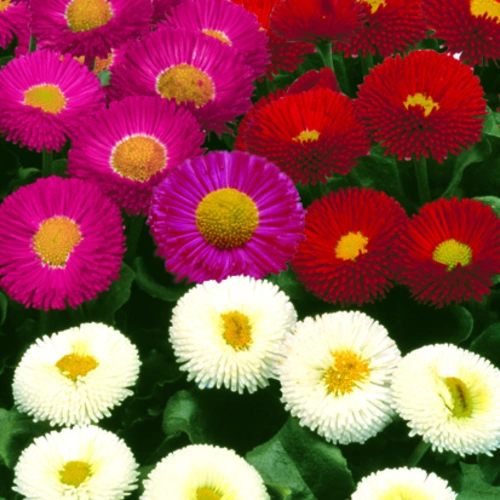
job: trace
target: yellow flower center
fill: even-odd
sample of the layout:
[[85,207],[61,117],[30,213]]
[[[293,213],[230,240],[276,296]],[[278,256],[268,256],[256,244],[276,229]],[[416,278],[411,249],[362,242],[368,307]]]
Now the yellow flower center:
[[58,86],[51,84],[40,84],[32,87],[25,91],[23,104],[40,109],[46,113],[53,114],[57,114],[65,108],[66,103],[66,99]]
[[355,233],[351,232],[341,237],[335,249],[336,257],[343,260],[350,260],[355,261],[359,255],[367,253],[366,247],[369,240],[359,231]]
[[94,357],[90,356],[75,354],[67,354],[58,360],[55,365],[66,377],[74,381],[76,381],[78,377],[83,377],[96,368],[98,364]]
[[489,17],[494,19],[498,25],[500,22],[500,2],[497,0],[471,0],[470,5],[470,11],[472,15],[476,17],[480,17],[486,14]]
[[320,132],[319,132],[315,130],[304,130],[298,135],[292,139],[293,141],[303,143],[307,141],[316,141],[318,140],[320,136]]
[[8,9],[11,3],[11,0],[0,0],[0,12],[2,12]]
[[356,1],[361,2],[369,5],[371,9],[371,13],[374,14],[381,6],[385,7],[386,5],[386,1],[384,0],[358,0]]
[[215,492],[212,488],[206,487],[201,487],[203,488],[198,488],[196,492],[196,500],[219,500],[223,497],[221,495]]
[[229,38],[222,32],[215,30],[207,29],[203,29],[202,32],[203,33],[207,35],[217,39],[228,45],[232,45],[232,44]]
[[237,351],[244,349],[248,349],[252,342],[251,329],[249,322],[248,316],[237,311],[232,311],[227,313],[222,313],[221,317],[223,321],[224,327],[223,337],[226,342]]
[[178,104],[188,102],[193,102],[197,108],[204,106],[215,96],[213,81],[205,72],[189,64],[183,63],[172,67],[162,72],[157,79],[156,89],[159,94],[168,99],[175,99]]
[[91,475],[91,471],[90,467],[86,462],[80,461],[67,461],[60,473],[60,479],[61,483],[72,486],[77,487],[81,484]]
[[42,260],[43,264],[47,264],[52,267],[65,267],[67,261],[74,248],[81,242],[82,236],[78,224],[66,217],[57,216],[45,220],[41,223],[39,228],[32,241],[34,250]]
[[432,259],[437,262],[447,266],[447,271],[451,271],[459,264],[463,267],[467,266],[472,260],[472,250],[467,244],[461,243],[454,239],[449,239],[437,245],[432,255]]
[[104,58],[97,57],[95,58],[94,69],[94,73],[97,74],[110,67],[113,61],[113,55],[114,54],[110,53]]
[[210,193],[201,200],[196,211],[196,226],[206,241],[217,248],[226,249],[240,247],[250,240],[259,223],[259,215],[256,205],[248,195],[232,188],[223,188]]
[[425,492],[416,490],[419,487],[414,484],[410,486],[405,484],[399,485],[394,485],[390,487],[381,495],[377,495],[377,500],[433,500],[436,496],[431,496]]
[[440,107],[438,103],[434,101],[431,97],[421,93],[417,93],[412,95],[409,95],[404,103],[405,108],[413,107],[417,106],[424,109],[424,116],[428,116],[436,109],[437,111]]
[[67,6],[65,14],[70,29],[76,33],[90,31],[106,24],[112,19],[113,14],[110,3],[106,0],[72,0]]
[[152,137],[144,135],[134,135],[118,143],[114,148],[111,157],[111,165],[114,171],[123,177],[142,182],[149,180],[155,174],[161,170],[166,166],[166,149],[158,140]]
[[473,408],[471,394],[466,384],[459,379],[454,377],[445,377],[443,380],[451,396],[451,405],[447,405],[454,417],[461,418],[467,418],[471,416]]
[[332,353],[334,360],[333,365],[325,372],[324,379],[329,393],[336,395],[343,395],[352,392],[357,385],[367,379],[370,373],[369,363],[362,358],[359,354],[349,350],[343,350]]

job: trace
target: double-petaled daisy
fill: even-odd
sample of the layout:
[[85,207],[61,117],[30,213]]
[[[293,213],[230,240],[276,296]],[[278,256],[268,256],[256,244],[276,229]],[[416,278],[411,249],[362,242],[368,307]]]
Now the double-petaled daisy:
[[26,0],[0,0],[0,48],[6,49],[16,36],[18,40],[18,49],[15,50],[17,56],[21,45],[29,44],[30,30],[29,22],[30,14]]

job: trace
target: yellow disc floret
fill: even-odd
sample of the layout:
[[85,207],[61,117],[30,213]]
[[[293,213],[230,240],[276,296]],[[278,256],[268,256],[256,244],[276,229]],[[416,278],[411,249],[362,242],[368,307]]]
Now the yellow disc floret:
[[358,231],[357,233],[349,232],[348,234],[341,237],[335,249],[336,257],[343,260],[350,260],[355,261],[359,255],[367,253],[366,247],[368,243],[368,238]]
[[384,7],[386,6],[386,1],[384,0],[358,0],[356,1],[361,2],[367,4],[370,8],[373,15],[381,6]]
[[248,348],[252,344],[251,328],[248,316],[237,311],[230,311],[230,312],[220,314],[223,322],[223,338],[233,349],[237,351]]
[[500,25],[500,2],[497,0],[471,0],[470,5],[470,11],[472,15],[476,17],[480,17],[485,15],[489,18],[493,18],[496,23]]
[[76,33],[89,31],[105,25],[113,18],[113,12],[110,3],[105,0],[72,0],[67,6],[65,14],[69,28]]
[[81,461],[67,461],[60,473],[60,479],[61,483],[72,486],[77,487],[85,481],[91,474],[91,469],[89,465],[85,462]]
[[98,366],[98,363],[93,356],[74,354],[73,353],[65,355],[58,360],[55,365],[62,373],[65,376],[75,382],[79,377],[83,377]]
[[318,140],[320,136],[320,132],[316,130],[305,130],[292,139],[293,141],[303,143],[307,141],[316,141]]
[[0,12],[2,12],[8,9],[11,4],[11,0],[0,0]]
[[203,488],[198,488],[196,492],[196,499],[194,500],[219,500],[223,497],[220,495],[211,488],[207,487],[201,487]]
[[420,487],[416,484],[395,484],[397,485],[392,485],[382,494],[377,496],[377,500],[434,500],[436,497],[424,491],[419,491]]
[[224,188],[210,193],[201,200],[196,211],[196,225],[201,234],[208,243],[220,249],[226,249],[240,247],[250,240],[259,224],[259,216],[257,206],[248,195],[232,188]]
[[454,239],[449,239],[437,245],[432,255],[432,259],[436,262],[443,264],[447,266],[447,271],[453,270],[457,265],[461,265],[463,267],[467,266],[472,260],[472,250],[469,246]]
[[332,353],[334,360],[333,365],[324,373],[324,381],[327,387],[328,392],[337,396],[351,393],[358,384],[366,380],[370,373],[369,363],[362,358],[359,354],[349,350],[343,350]]
[[424,116],[426,117],[430,115],[434,110],[438,110],[440,108],[439,104],[432,99],[432,97],[428,96],[424,93],[416,93],[412,95],[409,95],[404,103],[405,108],[409,110],[409,107],[415,107],[417,106],[424,109]]
[[57,85],[49,84],[40,84],[32,87],[25,91],[23,104],[40,109],[46,113],[51,114],[58,114],[66,107],[66,99],[63,93]]
[[232,44],[230,40],[223,32],[216,30],[207,29],[203,29],[202,32],[203,33],[207,35],[217,39],[228,45],[232,45]]

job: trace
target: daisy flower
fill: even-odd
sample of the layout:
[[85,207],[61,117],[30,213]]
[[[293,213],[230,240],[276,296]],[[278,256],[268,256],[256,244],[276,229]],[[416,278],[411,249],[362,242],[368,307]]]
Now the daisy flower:
[[492,278],[500,272],[500,220],[490,207],[476,200],[452,198],[454,199],[441,199],[423,206],[398,236],[395,245],[394,271],[399,281],[409,287],[413,295],[419,300],[441,307],[452,302],[458,303],[472,299],[479,301],[490,292],[490,288],[493,284]]
[[114,434],[94,426],[78,427],[65,428],[60,431],[54,431],[35,439],[33,443],[23,451],[14,471],[15,477],[13,490],[29,500],[64,500],[68,499],[89,500],[122,500],[137,488],[138,466],[131,451],[124,442]]
[[[122,61],[113,68],[111,83],[115,98],[122,98],[129,95],[158,95],[167,99],[172,99],[191,110],[204,128],[218,132],[225,130],[225,122],[229,122],[250,109],[251,102],[253,74],[251,69],[244,63],[242,57],[228,46],[213,38],[203,34],[180,29],[162,28],[133,45],[124,56]],[[135,78],[129,78],[132,73]]]
[[439,500],[454,500],[458,497],[451,489],[447,482],[433,473],[429,473],[422,469],[402,467],[402,468],[385,469],[371,474],[361,480],[351,498],[351,500],[380,500],[412,498],[414,499]]
[[98,79],[90,70],[71,57],[62,58],[59,53],[48,50],[40,50],[19,58],[14,59],[1,69],[0,74],[0,132],[4,134],[7,140],[38,151],[59,151],[81,125],[85,118],[92,115],[97,109],[104,107],[105,98]]
[[185,28],[190,31],[199,32],[216,39],[230,47],[237,53],[243,56],[244,61],[252,69],[254,79],[262,76],[269,61],[269,55],[266,49],[267,38],[263,30],[259,30],[260,26],[255,16],[243,8],[229,1],[211,0],[187,0],[170,12],[166,23],[174,28]]
[[180,108],[173,102],[156,97],[137,96],[127,98],[119,102],[112,102],[109,108],[101,111],[86,122],[85,126],[73,142],[68,157],[68,169],[69,173],[95,184],[130,215],[147,215],[153,189],[171,170],[188,158],[204,153],[200,147],[205,137],[193,115],[186,109]]
[[231,153],[225,152],[213,152],[205,156],[189,160],[172,171],[154,191],[148,222],[160,256],[166,259],[166,269],[178,275],[177,280],[187,277],[189,281],[200,283],[211,278],[220,281],[229,276],[243,274],[257,278],[286,269],[286,264],[292,257],[303,231],[303,211],[297,191],[290,179],[273,164],[264,159],[236,151]]
[[244,500],[266,500],[270,498],[266,491],[262,478],[254,468],[232,450],[209,445],[191,445],[173,452],[166,456],[150,473],[144,482],[144,493],[140,500],[188,499],[213,500],[219,499]]
[[97,187],[77,179],[66,179],[53,176],[38,180],[33,184],[22,187],[4,199],[0,207],[0,285],[10,297],[26,305],[39,309],[63,309],[68,305],[74,308],[85,301],[95,298],[97,294],[108,289],[112,281],[118,278],[125,247],[123,224],[119,209],[106,198]]
[[419,435],[437,451],[450,451],[463,457],[468,454],[486,454],[491,456],[493,451],[500,447],[500,371],[487,360],[471,352],[449,344],[426,345],[411,352],[402,359],[393,376],[392,395],[394,408],[408,424],[411,429],[410,436]]
[[282,389],[282,399],[287,410],[300,421],[300,425],[308,427],[333,444],[363,443],[383,429],[392,419],[394,413],[390,405],[390,385],[392,374],[400,359],[400,352],[384,327],[368,316],[359,312],[325,313],[314,318],[308,317],[297,323],[293,334],[287,335],[283,354],[284,358],[279,370]]
[[478,77],[474,76],[471,68],[461,63],[451,56],[430,50],[415,50],[403,58],[399,54],[392,58],[386,58],[383,63],[373,68],[360,87],[356,107],[360,117],[364,121],[374,140],[381,143],[386,148],[386,155],[396,155],[398,159],[408,159],[413,155],[417,160],[422,156],[426,158],[432,157],[441,163],[449,154],[459,155],[463,148],[469,149],[471,145],[479,141],[483,122],[486,115],[486,102],[483,97],[484,92]]
[[444,41],[449,52],[456,53],[461,53],[460,58],[472,65],[487,65],[489,58],[495,62],[500,61],[500,3],[495,0],[422,0],[422,6],[423,14],[429,25],[435,32],[432,36]]
[[307,209],[305,227],[305,238],[299,245],[292,264],[298,280],[317,296],[328,302],[361,305],[384,297],[386,293],[393,285],[392,281],[391,262],[394,257],[393,246],[396,237],[406,223],[406,214],[398,202],[384,193],[368,189],[351,188],[333,193],[313,202]]
[[123,334],[108,326],[97,323],[84,323],[79,326],[37,340],[23,356],[15,371],[13,386],[14,399],[19,410],[33,416],[35,420],[48,420],[51,425],[61,425],[66,426],[95,423],[111,414],[110,410],[133,393],[127,388],[134,385],[138,376],[140,363],[137,349]]
[[219,283],[212,281],[207,281],[194,287],[182,297],[173,311],[170,330],[170,338],[177,360],[181,365],[181,370],[188,372],[188,380],[194,380],[200,388],[225,387],[235,392],[243,393],[246,388],[250,393],[268,385],[268,379],[276,376],[276,365],[281,358],[281,345],[286,334],[290,333],[296,322],[297,315],[293,306],[286,295],[277,286],[265,281],[260,281],[244,276],[232,276]]
[[18,37],[18,46],[21,40],[26,40],[30,35],[30,31],[29,27],[30,15],[27,4],[24,0],[0,0],[0,48],[5,49],[10,45],[14,37]]
[[129,39],[135,38],[149,32],[152,15],[152,0],[30,0],[30,7],[32,15],[32,27],[33,33],[38,42],[64,53],[68,52],[76,56],[84,56],[91,59],[97,56],[106,57],[113,48],[117,48]]
[[180,4],[186,0],[152,0],[153,8],[153,23],[157,24],[167,19],[168,15],[173,8]]
[[260,109],[254,116],[245,134],[245,140],[248,151],[263,157],[274,163],[296,183],[304,184],[321,182],[325,183],[334,172],[343,175],[347,174],[356,163],[359,156],[367,155],[371,146],[363,125],[357,116],[353,103],[346,95],[323,88],[315,88],[309,91],[285,96]]

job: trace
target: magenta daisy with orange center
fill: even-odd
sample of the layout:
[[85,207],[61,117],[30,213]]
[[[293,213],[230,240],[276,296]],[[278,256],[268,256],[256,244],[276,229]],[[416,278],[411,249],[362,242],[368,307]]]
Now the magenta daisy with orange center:
[[393,262],[394,271],[399,282],[408,286],[417,300],[441,307],[452,302],[458,303],[469,300],[480,300],[490,292],[493,277],[500,273],[500,220],[491,208],[476,200],[454,198],[437,200],[422,207],[418,214],[414,216],[398,237],[395,246],[396,258]]
[[97,187],[77,179],[64,179],[54,176],[37,180],[34,184],[22,187],[4,199],[0,207],[0,286],[13,299],[35,309],[64,309],[68,305],[74,308],[84,302],[95,298],[97,294],[108,289],[112,281],[117,280],[125,248],[125,238],[123,232],[123,222],[118,208],[105,197]]
[[300,243],[292,263],[292,267],[298,278],[310,292],[328,302],[339,303],[343,306],[353,304],[361,305],[384,297],[386,293],[393,285],[390,263],[394,256],[392,247],[397,234],[404,226],[407,218],[404,211],[397,201],[383,193],[368,189],[351,188],[332,193],[314,202],[307,208],[305,226],[305,239]]
[[474,65],[487,65],[489,59],[496,61],[500,61],[500,2],[496,0],[422,0],[423,13],[431,29],[436,32],[431,36],[444,41],[449,51],[453,53],[459,53],[462,60]]
[[410,53],[403,58],[399,55],[385,59],[383,63],[372,69],[360,87],[356,108],[361,119],[366,125],[374,140],[381,143],[386,149],[386,155],[396,155],[399,160],[424,157],[431,157],[441,163],[449,154],[459,155],[463,148],[468,149],[479,140],[486,113],[486,102],[483,97],[484,93],[478,77],[474,76],[471,68],[448,55],[429,50],[417,50]]
[[305,92],[287,95],[273,102],[257,111],[245,134],[245,140],[248,151],[264,157],[273,162],[295,182],[305,184],[309,183],[325,182],[334,172],[345,175],[356,165],[358,156],[368,155],[370,143],[363,125],[355,113],[353,102],[343,94],[322,87]]
[[86,118],[105,105],[105,98],[98,79],[90,70],[71,57],[60,58],[62,54],[45,49],[12,60],[0,70],[0,132],[4,134],[7,140],[38,151],[59,151],[65,144],[67,137],[71,138]]
[[29,22],[30,16],[27,4],[24,0],[0,0],[0,48],[6,49],[16,36],[18,40],[18,45],[23,41],[29,39],[30,33]]
[[68,157],[68,170],[71,174],[98,185],[101,190],[126,211],[130,215],[147,215],[153,189],[171,170],[187,159],[204,153],[201,148],[205,135],[200,129],[198,122],[188,110],[176,106],[174,102],[155,97],[138,96],[111,103],[109,109],[104,109],[86,122],[82,131],[73,142]]

